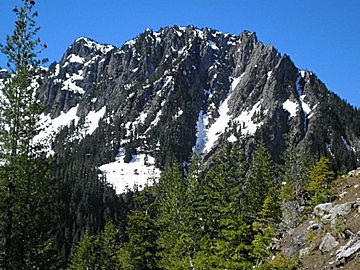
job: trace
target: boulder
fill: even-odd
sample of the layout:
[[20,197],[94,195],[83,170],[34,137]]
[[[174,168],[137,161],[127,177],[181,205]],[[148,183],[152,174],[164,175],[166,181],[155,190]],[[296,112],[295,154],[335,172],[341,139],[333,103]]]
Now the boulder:
[[329,233],[327,233],[324,238],[323,238],[319,247],[319,250],[324,253],[327,252],[329,252],[337,246],[339,245],[339,242],[337,241],[336,240],[334,236],[333,236]]
[[360,167],[356,169],[349,172],[348,175],[348,176],[352,177],[356,177],[360,175]]
[[336,266],[341,266],[345,264],[357,255],[360,251],[360,232],[358,232],[353,238],[349,240],[347,244],[343,246],[336,251]]
[[332,209],[330,210],[329,214],[323,216],[322,220],[325,221],[331,222],[331,225],[334,226],[336,222],[336,220],[339,216],[339,218],[344,217],[351,212],[352,208],[353,209],[356,202],[346,202],[346,203],[334,205]]
[[333,206],[332,203],[322,203],[324,204],[320,204],[316,206],[315,207],[313,213],[314,216],[317,217],[322,217],[326,214],[329,213]]

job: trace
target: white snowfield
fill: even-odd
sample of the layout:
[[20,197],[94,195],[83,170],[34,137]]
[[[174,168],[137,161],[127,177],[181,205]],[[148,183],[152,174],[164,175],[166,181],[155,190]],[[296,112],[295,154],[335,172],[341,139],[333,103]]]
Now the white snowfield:
[[289,112],[290,116],[290,118],[295,117],[298,109],[298,105],[297,103],[292,101],[288,99],[283,103],[283,109]]
[[245,74],[245,72],[238,77],[233,79],[229,91],[227,98],[223,101],[219,108],[219,116],[216,120],[207,130],[199,132],[199,128],[203,128],[208,126],[210,116],[209,112],[205,119],[200,119],[203,123],[198,122],[197,126],[198,130],[198,135],[206,136],[202,138],[196,140],[199,141],[205,141],[205,145],[202,151],[209,152],[219,137],[225,130],[231,118],[231,115],[229,115],[229,110],[228,103],[234,90],[239,83],[242,78]]
[[102,173],[98,176],[105,176],[108,183],[112,185],[118,194],[125,192],[129,189],[136,189],[140,190],[147,186],[153,185],[159,179],[161,171],[155,167],[155,160],[153,157],[143,154],[133,155],[132,159],[129,163],[125,163],[124,160],[125,153],[123,148],[120,148],[119,153],[115,159],[115,161],[101,166],[100,165],[99,169]]
[[[53,119],[48,115],[42,114],[40,124],[43,128],[42,132],[34,138],[34,142],[41,142],[47,146],[50,153],[52,153],[51,144],[50,146],[51,141],[54,137],[60,130],[66,126],[70,126],[73,121],[75,127],[78,126],[80,118],[77,114],[78,106],[80,105],[76,105],[68,111],[66,113],[62,112],[59,116]],[[100,120],[104,115],[106,111],[106,105],[97,111],[90,111],[85,118],[85,123],[75,135],[74,133],[72,139],[82,139],[87,135],[91,135],[95,131],[98,126]]]
[[[209,126],[209,121],[211,117],[211,112],[206,112],[200,111],[198,118],[197,125],[196,142],[193,151],[197,153],[209,152],[213,147],[221,134],[223,134],[228,126],[229,121],[232,120],[240,124],[241,128],[242,134],[247,135],[253,135],[256,131],[263,123],[263,122],[254,123],[253,119],[252,119],[255,114],[260,112],[263,108],[261,106],[263,100],[259,100],[254,106],[243,111],[241,113],[239,116],[235,117],[229,114],[229,110],[228,103],[234,90],[240,82],[245,74],[245,72],[238,77],[233,79],[232,80],[231,86],[227,97],[221,104],[218,110],[219,116],[212,125]],[[228,141],[233,142],[237,141],[234,135],[229,136]],[[209,90],[204,91],[210,94],[208,95],[210,96],[211,91]],[[210,104],[209,108],[214,107],[213,104]],[[264,112],[266,113],[266,109]]]
[[76,81],[79,81],[84,79],[82,70],[81,70],[77,73],[79,74],[72,74],[71,76],[68,74],[66,74],[67,80],[64,81],[61,90],[75,92],[73,93],[84,94],[85,92],[85,90],[76,84]]
[[[124,163],[124,150],[121,148],[114,162],[100,166],[99,168],[102,172],[102,176],[106,176],[107,181],[113,186],[118,194],[122,193],[128,189],[134,189],[135,185],[140,190],[147,185],[151,185],[159,179],[161,171],[154,166],[155,160],[153,157],[144,154],[134,155],[129,163]],[[51,140],[60,130],[66,126],[70,126],[73,123],[75,127],[79,125],[80,116],[77,116],[78,104],[65,113],[63,111],[58,117],[51,119],[49,115],[41,114],[41,125],[43,125],[44,129],[42,133],[35,137],[35,141],[44,143],[47,147],[50,155],[54,153],[51,148]],[[85,118],[85,123],[72,135],[71,139],[78,139],[80,140],[87,135],[91,135],[98,128],[99,122],[104,116],[106,111],[106,105],[97,111],[90,111]]]

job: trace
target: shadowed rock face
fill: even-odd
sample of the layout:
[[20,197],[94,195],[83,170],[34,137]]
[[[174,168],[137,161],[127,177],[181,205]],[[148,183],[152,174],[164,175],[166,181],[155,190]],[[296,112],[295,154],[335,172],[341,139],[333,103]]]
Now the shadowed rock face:
[[[207,146],[196,150],[208,156],[215,148],[217,140],[225,130],[228,121],[236,122],[242,129],[243,138],[250,142],[257,137],[263,137],[274,159],[278,160],[288,141],[317,156],[336,157],[334,163],[338,169],[349,169],[359,165],[360,137],[360,113],[328,90],[322,82],[311,72],[298,70],[287,55],[282,55],[271,45],[266,46],[257,40],[255,33],[245,31],[238,36],[220,33],[212,29],[198,29],[191,26],[184,28],[175,26],[161,29],[157,32],[148,30],[119,48],[109,45],[101,45],[87,38],[79,38],[68,48],[60,62],[52,64],[46,77],[41,92],[43,101],[48,106],[46,111],[53,119],[77,106],[77,116],[85,119],[89,112],[97,111],[106,106],[106,112],[100,123],[101,129],[110,135],[104,137],[106,148],[97,150],[114,154],[121,146],[131,153],[147,153],[155,157],[157,166],[161,167],[174,158],[181,161],[188,161],[196,144]],[[198,132],[202,125],[204,133]]]

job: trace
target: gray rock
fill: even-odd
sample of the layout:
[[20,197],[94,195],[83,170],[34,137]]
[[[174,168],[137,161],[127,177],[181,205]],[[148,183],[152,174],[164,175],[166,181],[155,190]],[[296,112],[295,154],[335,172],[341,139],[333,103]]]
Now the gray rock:
[[343,246],[336,251],[336,266],[340,266],[345,264],[357,255],[360,251],[360,232],[358,232],[353,238],[349,240],[347,244]]
[[319,217],[323,217],[324,215],[329,213],[333,206],[333,204],[331,203],[323,203],[325,204],[320,204],[316,206],[315,207],[313,213],[314,216]]
[[348,176],[353,177],[359,176],[360,174],[360,167],[356,169],[349,172],[348,175]]
[[333,205],[332,203],[326,203],[317,205],[314,209],[313,214],[314,217],[320,217],[322,221],[326,222],[330,222],[333,226],[335,222],[337,217],[343,217],[350,213],[356,204],[356,202],[345,202],[347,203]]
[[339,245],[339,242],[337,241],[336,240],[334,236],[333,236],[329,233],[327,233],[324,238],[323,238],[319,247],[319,250],[324,253],[327,252],[329,252],[337,246]]
[[332,227],[334,224],[335,226],[336,220],[337,218],[341,218],[344,217],[351,212],[352,209],[356,202],[346,202],[346,203],[334,205],[333,208],[331,208],[328,214],[323,216],[322,220],[326,222],[331,222]]

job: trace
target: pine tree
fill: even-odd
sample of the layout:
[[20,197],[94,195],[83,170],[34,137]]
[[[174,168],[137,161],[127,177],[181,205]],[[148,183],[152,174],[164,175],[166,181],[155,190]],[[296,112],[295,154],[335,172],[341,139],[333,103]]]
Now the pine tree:
[[304,152],[299,153],[294,145],[289,145],[287,149],[284,151],[283,156],[284,163],[282,173],[282,182],[279,195],[282,200],[282,211],[284,216],[283,225],[289,228],[296,226],[298,224],[300,215],[300,206],[305,204],[305,200],[306,196],[305,189],[306,184],[309,182],[309,169],[311,160],[308,154]]
[[305,186],[309,180],[309,167],[311,162],[310,159],[306,153],[298,153],[296,148],[294,145],[290,145],[285,151],[283,155],[284,165],[284,170],[283,177],[285,182],[282,187],[282,197],[289,200],[300,200],[300,197],[304,190]]
[[86,231],[82,239],[79,243],[76,251],[73,257],[69,267],[68,269],[71,270],[80,270],[95,269],[96,265],[96,249],[99,248],[94,245],[94,241],[95,237],[90,235],[88,231]]
[[51,230],[51,225],[54,220],[51,197],[52,191],[52,180],[50,176],[50,160],[46,158],[45,150],[41,143],[34,138],[40,133],[39,118],[42,108],[37,96],[37,89],[40,83],[38,79],[42,72],[40,65],[43,61],[37,59],[37,54],[41,49],[40,40],[37,36],[38,28],[34,22],[38,12],[33,11],[35,1],[23,0],[22,6],[14,9],[16,16],[15,29],[12,35],[7,37],[6,45],[0,47],[1,51],[7,58],[11,77],[5,84],[3,89],[0,110],[0,145],[1,149],[0,184],[0,232],[1,237],[0,242],[0,265],[2,269],[51,269],[56,267]]

